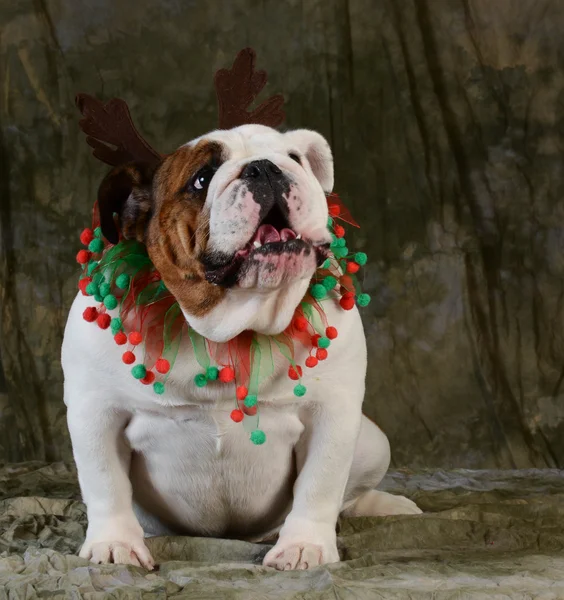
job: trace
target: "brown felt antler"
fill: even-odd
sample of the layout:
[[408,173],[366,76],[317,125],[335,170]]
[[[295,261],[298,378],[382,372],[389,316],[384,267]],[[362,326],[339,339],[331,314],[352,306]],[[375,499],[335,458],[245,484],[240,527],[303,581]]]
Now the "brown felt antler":
[[[153,164],[161,160],[162,156],[149,145],[138,133],[133,123],[126,102],[120,99],[111,99],[105,105],[94,97],[81,93],[76,96],[76,104],[83,117],[78,124],[87,136],[86,141],[93,149],[93,155],[108,165],[115,166],[132,161],[139,161]],[[253,49],[247,48],[239,52],[231,69],[220,69],[215,76],[215,86],[218,100],[219,120],[219,127],[225,129],[251,123],[277,127],[285,120],[285,114],[283,109],[284,99],[280,94],[270,97],[249,113],[250,106],[265,86],[267,78],[265,71],[255,71],[256,54]]]
[[284,99],[281,94],[270,97],[251,112],[247,110],[266,84],[267,76],[265,71],[255,71],[256,54],[253,49],[247,48],[239,52],[231,69],[221,69],[217,71],[214,80],[218,100],[219,120],[220,128],[227,129],[249,123],[266,125],[272,127],[277,127],[285,120],[285,114],[283,109]]
[[126,102],[120,99],[111,99],[105,105],[94,97],[81,93],[76,96],[75,102],[84,118],[80,120],[79,125],[87,136],[86,141],[94,149],[93,155],[108,165],[115,166],[136,160],[148,163],[154,163],[160,161],[161,157],[141,136],[137,131],[131,118]]

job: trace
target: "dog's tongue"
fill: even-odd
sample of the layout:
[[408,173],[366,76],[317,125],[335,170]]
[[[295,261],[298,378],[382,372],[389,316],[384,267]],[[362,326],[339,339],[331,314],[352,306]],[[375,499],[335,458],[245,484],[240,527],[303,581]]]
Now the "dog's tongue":
[[285,242],[296,238],[296,234],[295,233],[292,229],[284,228],[280,233],[280,235],[281,241]]
[[269,243],[282,241],[284,242],[296,238],[296,235],[293,230],[286,228],[282,229],[280,232],[273,226],[269,224],[265,224],[260,226],[251,241],[251,243],[258,242],[262,245]]
[[280,235],[276,228],[269,224],[265,224],[260,226],[257,231],[255,237],[253,241],[257,241],[261,243],[261,245],[268,243],[280,241]]

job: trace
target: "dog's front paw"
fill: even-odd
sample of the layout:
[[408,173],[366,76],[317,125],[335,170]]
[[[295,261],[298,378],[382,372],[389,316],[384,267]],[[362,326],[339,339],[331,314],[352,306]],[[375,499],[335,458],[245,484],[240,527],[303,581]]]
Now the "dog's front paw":
[[264,556],[263,564],[281,570],[303,570],[316,567],[322,564],[336,562],[340,560],[337,548],[335,527],[316,523],[302,519],[294,519],[288,518],[280,533],[277,544]]
[[79,556],[98,564],[114,563],[117,564],[128,564],[137,566],[141,566],[149,570],[154,569],[154,561],[142,538],[124,536],[118,537],[117,535],[114,540],[86,540],[80,551]]
[[273,567],[279,570],[303,570],[316,567],[322,564],[339,561],[339,557],[336,545],[323,546],[306,542],[287,542],[289,543],[278,542],[266,555],[263,561],[263,565]]

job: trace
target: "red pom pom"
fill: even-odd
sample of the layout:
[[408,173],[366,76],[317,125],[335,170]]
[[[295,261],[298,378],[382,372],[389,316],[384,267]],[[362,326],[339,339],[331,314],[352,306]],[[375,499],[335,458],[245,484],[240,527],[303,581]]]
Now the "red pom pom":
[[340,213],[340,209],[339,205],[336,204],[334,205],[329,206],[329,215],[333,217],[335,217],[339,215]]
[[88,322],[94,322],[98,316],[98,312],[96,308],[94,307],[87,307],[83,313],[83,319]]
[[140,332],[135,331],[129,334],[129,341],[133,346],[139,345],[142,341],[142,336]]
[[328,354],[327,350],[322,348],[319,348],[316,352],[316,356],[318,360],[324,360],[327,358]]
[[83,295],[87,296],[86,287],[92,282],[92,278],[90,277],[85,277],[80,280],[78,286]]
[[100,328],[105,330],[106,329],[110,326],[111,320],[111,316],[106,313],[102,313],[104,314],[100,314],[97,318],[97,323]]
[[343,296],[340,300],[340,306],[345,310],[350,310],[354,307],[355,303],[354,301],[354,297],[347,297]]
[[238,409],[234,409],[230,414],[231,418],[234,422],[238,423],[242,421],[244,417],[244,412]]
[[308,322],[306,318],[302,316],[299,316],[295,318],[293,323],[295,327],[298,331],[304,331],[306,330],[308,326]]
[[256,405],[251,407],[243,406],[243,410],[245,414],[249,416],[255,416],[258,410],[258,404]]
[[87,228],[82,231],[82,232],[80,236],[80,240],[83,245],[88,246],[90,242],[94,239],[94,235],[92,230],[88,228]]
[[123,345],[127,343],[127,336],[122,332],[118,332],[114,337],[114,341],[115,341],[117,345]]
[[332,340],[338,337],[338,330],[334,327],[330,326],[326,328],[326,337]]
[[236,396],[237,400],[241,401],[243,400],[247,397],[248,393],[248,389],[244,386],[238,386],[236,390]]
[[142,384],[147,385],[149,385],[154,382],[155,378],[155,374],[151,371],[147,371],[146,376],[142,379],[140,380]]
[[346,267],[346,271],[353,274],[359,271],[360,267],[360,265],[354,262],[351,261],[347,263]]
[[297,371],[292,364],[289,368],[288,372],[288,376],[293,380],[298,380],[302,375],[302,370],[301,366],[297,365]]
[[234,380],[235,376],[235,373],[233,368],[229,367],[225,367],[220,370],[219,375],[219,380],[223,382],[224,383],[228,383]]
[[85,250],[81,250],[76,254],[76,259],[78,263],[83,265],[88,263],[92,254],[89,251]]
[[334,232],[336,237],[338,238],[342,238],[345,234],[345,228],[338,224],[334,226]]
[[322,336],[320,334],[316,334],[312,336],[311,341],[313,346],[316,347],[317,347],[318,341]]
[[310,356],[306,359],[305,364],[308,368],[313,368],[318,365],[318,360],[317,358],[313,356]]
[[159,358],[156,363],[155,367],[158,372],[162,374],[167,374],[170,369],[170,364],[168,360],[163,358]]
[[122,361],[126,364],[132,364],[135,362],[136,358],[133,352],[129,351],[126,351],[122,356]]

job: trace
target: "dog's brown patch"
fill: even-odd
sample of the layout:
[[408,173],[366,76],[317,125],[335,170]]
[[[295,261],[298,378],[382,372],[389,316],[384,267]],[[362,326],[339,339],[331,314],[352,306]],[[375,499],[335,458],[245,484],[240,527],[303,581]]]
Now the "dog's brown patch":
[[204,213],[205,192],[198,192],[190,188],[189,183],[196,173],[205,165],[219,158],[222,148],[218,143],[202,141],[193,148],[183,147],[165,159],[157,172],[153,181],[153,214],[146,232],[145,241],[150,256],[168,288],[173,293],[184,310],[198,317],[202,317],[213,309],[224,297],[225,289],[211,284],[205,279],[203,264],[198,259],[205,251],[209,236],[209,215]]

